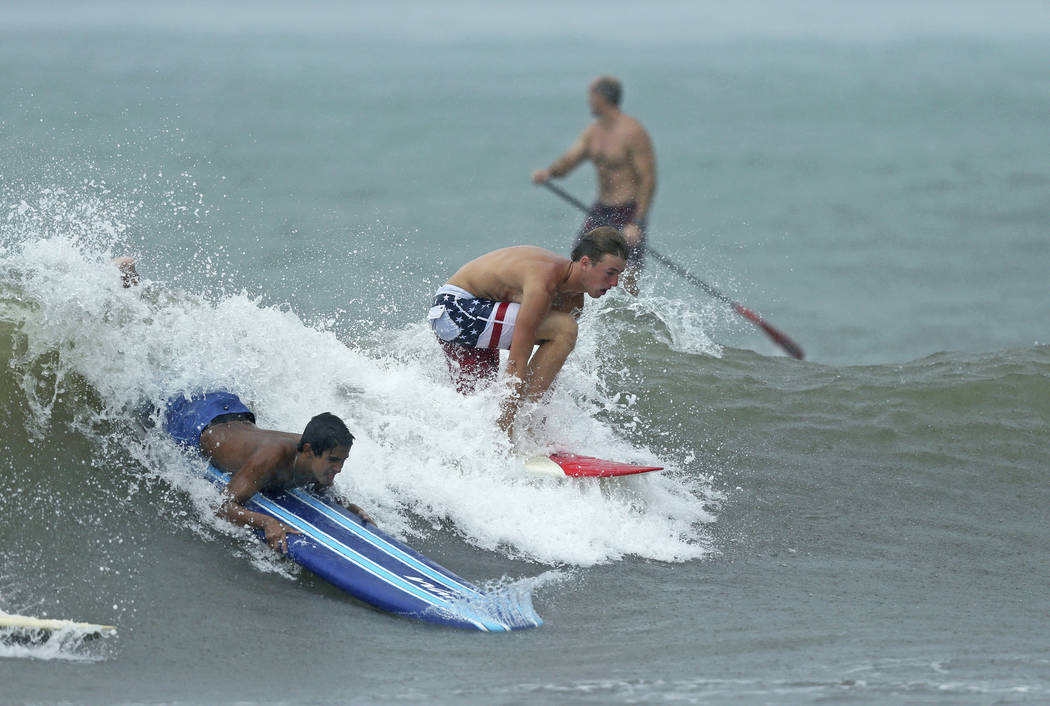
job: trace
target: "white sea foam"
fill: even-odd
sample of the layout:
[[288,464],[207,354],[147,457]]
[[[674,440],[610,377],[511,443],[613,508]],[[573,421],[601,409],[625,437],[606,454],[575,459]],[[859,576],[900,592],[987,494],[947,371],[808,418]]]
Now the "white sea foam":
[[[423,322],[385,333],[385,344],[362,348],[340,332],[307,326],[288,307],[269,307],[241,293],[212,300],[169,284],[151,281],[148,255],[139,265],[145,281],[137,288],[123,289],[105,248],[70,237],[55,235],[21,243],[4,254],[0,263],[6,281],[17,282],[17,303],[8,303],[25,343],[20,355],[27,361],[56,355],[52,386],[27,378],[22,384],[42,427],[66,376],[77,376],[97,392],[103,407],[96,418],[82,421],[86,434],[100,421],[127,422],[149,404],[155,408],[179,392],[215,388],[233,389],[256,411],[261,427],[298,431],[315,414],[328,410],[344,418],[358,439],[337,488],[366,508],[387,531],[406,537],[447,523],[469,543],[514,557],[552,564],[591,565],[633,555],[670,562],[697,558],[709,551],[705,525],[715,520],[709,509],[715,496],[705,477],[670,466],[667,473],[602,481],[532,477],[523,470],[521,457],[555,449],[645,463],[661,462],[644,444],[633,443],[601,417],[610,410],[629,413],[629,403],[605,392],[601,376],[602,326],[584,326],[579,347],[548,403],[527,411],[531,422],[513,446],[493,422],[498,413],[499,391],[495,387],[470,397],[460,396],[448,381],[440,351]],[[121,444],[146,467],[191,493],[205,516],[215,493],[186,475],[184,458],[158,429],[139,437],[106,440]],[[601,317],[596,307],[587,316]]]

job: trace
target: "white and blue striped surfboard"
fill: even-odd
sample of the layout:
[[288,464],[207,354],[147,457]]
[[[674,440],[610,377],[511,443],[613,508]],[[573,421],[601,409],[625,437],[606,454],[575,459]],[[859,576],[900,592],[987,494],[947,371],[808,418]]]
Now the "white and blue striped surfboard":
[[[391,613],[440,624],[486,631],[505,631],[538,626],[543,622],[533,608],[528,594],[486,593],[370,524],[364,524],[360,518],[333,501],[302,487],[274,493],[257,494],[246,503],[248,509],[270,515],[303,533],[288,536],[288,554],[292,560],[360,600]],[[231,476],[210,465],[207,478],[217,485],[225,487]]]

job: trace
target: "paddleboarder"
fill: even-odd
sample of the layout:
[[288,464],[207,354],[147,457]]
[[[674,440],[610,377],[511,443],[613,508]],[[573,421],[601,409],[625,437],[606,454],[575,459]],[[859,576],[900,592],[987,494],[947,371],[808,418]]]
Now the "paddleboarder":
[[592,81],[588,90],[588,101],[595,120],[589,124],[569,149],[548,168],[534,170],[531,181],[539,185],[553,178],[564,177],[584,161],[589,160],[594,164],[598,183],[597,200],[593,203],[577,236],[576,243],[586,233],[599,226],[611,226],[622,231],[628,246],[628,266],[623,278],[623,287],[633,294],[638,295],[638,279],[644,263],[647,222],[656,188],[656,168],[654,151],[648,133],[639,121],[621,111],[622,86],[619,80],[610,76],[600,76]]

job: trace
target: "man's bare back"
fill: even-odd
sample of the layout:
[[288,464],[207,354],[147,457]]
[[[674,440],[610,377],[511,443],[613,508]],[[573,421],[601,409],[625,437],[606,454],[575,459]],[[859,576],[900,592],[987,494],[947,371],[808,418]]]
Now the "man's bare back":
[[567,281],[571,264],[570,260],[538,247],[528,246],[513,246],[490,252],[463,265],[449,280],[449,284],[463,288],[478,297],[499,301],[522,302],[526,290],[538,288],[552,298],[560,285]]
[[245,469],[260,469],[258,476],[261,490],[283,487],[291,480],[292,467],[301,435],[284,432],[261,429],[248,421],[235,421],[211,425],[202,432],[200,446],[202,451],[217,468],[234,475]]

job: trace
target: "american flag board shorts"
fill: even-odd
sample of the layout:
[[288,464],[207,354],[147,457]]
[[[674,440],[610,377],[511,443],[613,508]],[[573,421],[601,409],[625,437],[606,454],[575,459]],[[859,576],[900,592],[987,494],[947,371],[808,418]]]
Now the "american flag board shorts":
[[469,347],[509,349],[520,304],[513,302],[500,302],[479,298],[458,287],[447,284],[438,289],[428,315],[430,325],[440,340]]

